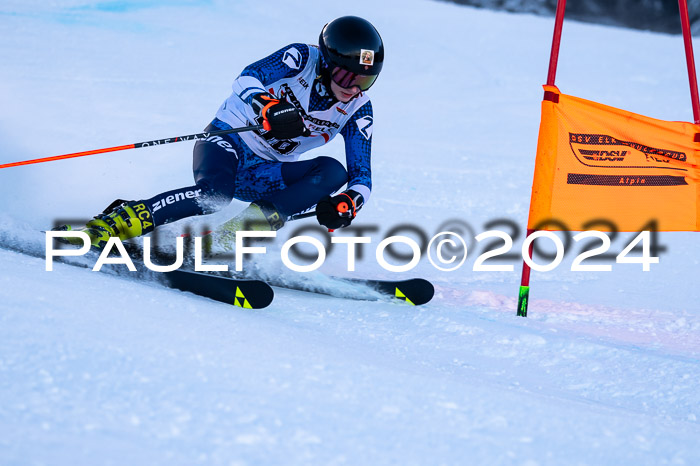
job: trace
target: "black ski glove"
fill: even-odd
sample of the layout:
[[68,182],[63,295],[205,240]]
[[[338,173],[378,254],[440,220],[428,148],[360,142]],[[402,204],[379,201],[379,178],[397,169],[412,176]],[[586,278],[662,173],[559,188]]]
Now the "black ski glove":
[[349,226],[355,217],[357,212],[363,203],[363,196],[353,190],[349,190],[334,196],[326,196],[319,200],[316,207],[316,216],[319,223],[329,229],[329,231]]
[[252,97],[252,106],[263,119],[263,127],[274,139],[292,139],[301,136],[309,136],[310,132],[305,125],[301,114],[297,108],[286,100],[281,100],[268,93],[260,93]]

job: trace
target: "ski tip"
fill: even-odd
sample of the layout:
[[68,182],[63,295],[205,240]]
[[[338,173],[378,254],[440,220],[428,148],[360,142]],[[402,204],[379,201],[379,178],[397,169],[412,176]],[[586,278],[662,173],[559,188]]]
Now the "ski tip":
[[272,302],[274,298],[274,290],[264,282],[256,280],[249,280],[247,281],[239,281],[239,283],[232,284],[232,287],[235,286],[235,297],[232,303],[233,305],[247,309],[262,309],[268,307]]
[[424,279],[416,278],[395,283],[394,297],[411,305],[422,305],[431,301],[434,296],[434,287],[432,283]]
[[177,270],[164,273],[167,286],[198,295],[217,301],[229,304],[246,309],[261,309],[270,305],[274,298],[274,290],[265,282],[258,280],[242,280],[200,272]]
[[356,283],[363,283],[372,287],[376,290],[383,294],[410,305],[422,305],[427,303],[434,297],[434,286],[427,280],[418,278],[413,279],[399,280],[351,280]]

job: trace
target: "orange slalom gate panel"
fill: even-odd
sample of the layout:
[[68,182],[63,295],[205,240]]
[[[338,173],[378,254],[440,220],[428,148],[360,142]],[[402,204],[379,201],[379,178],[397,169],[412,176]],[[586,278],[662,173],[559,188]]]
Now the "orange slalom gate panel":
[[[545,98],[542,103],[542,112],[528,225],[529,229],[558,230],[564,225],[572,231],[584,230],[586,222],[602,219],[612,223],[619,231],[638,231],[650,221],[655,220],[658,231],[700,231],[700,126],[691,123],[662,121],[560,93],[556,86],[545,85]],[[596,224],[595,230],[608,230],[603,224]],[[558,221],[554,225],[545,223],[552,219]]]

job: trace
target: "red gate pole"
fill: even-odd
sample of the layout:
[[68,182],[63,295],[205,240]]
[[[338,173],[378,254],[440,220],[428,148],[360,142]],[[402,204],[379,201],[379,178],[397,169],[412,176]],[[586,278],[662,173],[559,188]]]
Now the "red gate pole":
[[[555,25],[552,42],[547,80],[547,85],[554,85],[556,75],[561,38],[566,6],[566,0],[558,0],[557,5],[555,21]],[[682,2],[687,0],[678,0]]]
[[690,90],[692,103],[694,120],[695,124],[700,124],[700,103],[698,95],[698,88],[692,41],[688,11],[687,0],[678,0],[682,30],[684,40],[686,57],[689,79]]
[[[547,85],[554,85],[555,81],[558,62],[559,51],[566,6],[566,0],[558,0],[555,19],[555,24],[552,42],[547,80]],[[531,267],[523,259],[523,264],[517,309],[517,315],[525,317],[527,316]],[[532,258],[533,250],[533,243],[531,243],[528,250],[529,257]],[[526,238],[535,231],[532,229],[527,229]],[[678,0],[682,2],[687,0]]]

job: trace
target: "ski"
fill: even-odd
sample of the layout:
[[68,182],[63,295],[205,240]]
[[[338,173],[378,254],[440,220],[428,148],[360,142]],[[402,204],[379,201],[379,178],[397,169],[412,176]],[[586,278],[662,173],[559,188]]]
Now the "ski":
[[344,278],[329,276],[313,277],[291,280],[287,277],[274,277],[266,276],[261,279],[273,287],[282,288],[298,291],[325,295],[342,299],[369,301],[387,301],[398,302],[416,306],[428,303],[434,297],[434,287],[428,280],[417,278],[402,280],[387,280],[360,278]]
[[[125,265],[116,266],[107,264],[101,268],[101,272],[122,277],[128,277],[152,283],[157,283],[168,288],[188,292],[220,302],[248,309],[261,309],[270,305],[274,298],[274,291],[268,284],[261,280],[247,278],[243,279],[183,269],[159,273],[151,272],[139,258],[130,254],[130,258],[138,270],[134,272],[125,271]],[[101,251],[94,248],[84,256],[55,257],[53,261],[80,268],[92,268]],[[14,242],[10,243],[3,242],[0,248],[39,258],[45,258],[41,248],[25,248]]]
[[[141,276],[161,284],[169,288],[191,293],[220,302],[248,309],[261,309],[270,305],[274,298],[274,291],[268,284],[261,280],[250,278],[238,278],[219,274],[195,271],[185,268],[164,272],[153,272],[148,270],[142,260],[133,254],[128,255],[138,270],[142,271]],[[134,272],[122,272],[118,275]],[[98,250],[92,252],[99,254]]]
[[405,302],[411,305],[422,305],[428,303],[434,297],[434,287],[432,283],[427,280],[418,278],[403,280],[385,280],[363,279],[344,279],[351,282],[358,283],[370,287],[382,294]]
[[240,279],[187,270],[176,270],[162,273],[163,278],[162,282],[168,287],[191,293],[221,302],[248,309],[261,309],[270,305],[274,298],[274,290],[264,281],[253,279]]

